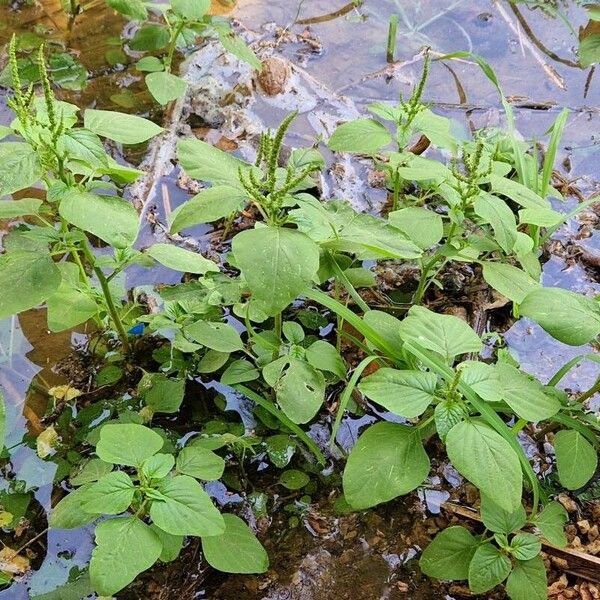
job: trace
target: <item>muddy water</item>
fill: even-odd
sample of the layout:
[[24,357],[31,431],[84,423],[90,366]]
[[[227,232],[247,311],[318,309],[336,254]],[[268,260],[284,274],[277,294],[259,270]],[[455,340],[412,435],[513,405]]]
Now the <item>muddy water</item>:
[[[481,55],[492,65],[516,111],[520,131],[527,137],[542,136],[563,106],[572,112],[559,152],[560,173],[586,197],[600,188],[597,176],[600,86],[592,71],[576,66],[576,32],[586,23],[585,12],[575,2],[557,3],[561,16],[553,18],[540,9],[498,1],[458,0],[366,0],[362,5],[329,0],[242,0],[232,13],[248,31],[249,38],[298,64],[292,94],[272,98],[258,92],[248,112],[256,129],[277,124],[288,110],[298,107],[301,114],[292,131],[292,142],[305,144],[317,134],[329,133],[335,119],[363,111],[367,104],[408,94],[421,73],[423,45],[440,54],[467,49]],[[418,579],[409,562],[435,528],[436,501],[445,499],[443,466],[437,478],[433,477],[423,506],[415,507],[399,502],[367,516],[339,516],[325,500],[307,509],[298,506],[298,527],[290,529],[280,516],[268,538],[274,565],[274,571],[262,578],[212,578],[205,584],[197,580],[189,597],[289,599],[364,598],[441,598],[444,594]],[[43,0],[34,6],[0,5],[0,44],[14,32],[34,32],[74,52],[91,76],[84,91],[62,91],[60,96],[77,104],[147,114],[159,121],[163,118],[143,89],[140,74],[133,69],[134,56],[113,67],[106,58],[126,24],[99,0],[82,1],[83,13],[72,19],[62,11],[60,0]],[[9,445],[18,445],[27,432],[38,433],[47,399],[31,384],[37,382],[43,388],[63,382],[52,368],[79,338],[76,333],[49,336],[44,328],[44,315],[34,311],[19,318],[0,321],[0,384],[7,394]],[[435,62],[426,95],[436,111],[477,127],[505,123],[496,92],[474,64],[456,60],[451,70]],[[566,246],[544,265],[544,283],[588,293],[600,292],[595,257],[600,250],[597,220],[593,216],[567,224],[555,237]],[[65,580],[70,569],[85,564],[90,552],[90,535],[80,532],[76,535],[48,539],[48,557],[29,583],[0,593],[0,598],[19,599],[48,591]],[[545,381],[570,357],[590,349],[573,349],[551,339],[538,326],[521,319],[506,332],[506,342],[525,368]],[[13,471],[31,487],[39,487],[36,498],[41,510],[49,508],[53,463],[42,462],[28,446],[21,446],[14,456]],[[360,164],[345,164],[352,185],[326,179],[330,196],[342,193],[370,211],[384,201],[381,192],[366,186]],[[144,209],[164,221],[169,211],[191,195],[176,185],[178,172],[170,172],[155,188]],[[582,363],[562,383],[573,391],[587,388],[599,374],[596,363]],[[135,285],[176,282],[178,275],[166,270],[152,271],[132,271],[129,283]],[[387,22],[391,14],[399,14],[395,65],[385,64]],[[343,446],[349,447],[368,417],[342,426]],[[12,118],[0,93],[0,123],[8,123]],[[147,223],[139,242],[148,244],[157,231]],[[206,109],[199,100],[198,116],[206,121]],[[195,231],[197,239],[211,234],[209,229]],[[225,4],[213,3],[221,11],[230,10]],[[240,142],[240,153],[252,151]]]

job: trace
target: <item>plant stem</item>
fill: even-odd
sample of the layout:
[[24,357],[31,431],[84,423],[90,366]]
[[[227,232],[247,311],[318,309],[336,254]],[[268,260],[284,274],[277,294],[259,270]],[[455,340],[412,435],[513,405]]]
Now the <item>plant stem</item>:
[[400,178],[399,174],[395,171],[394,177],[393,202],[392,206],[394,211],[398,210],[399,202],[400,182]]
[[388,34],[386,59],[388,63],[393,63],[394,59],[396,40],[397,35],[398,15],[395,14],[390,16]]
[[169,44],[167,56],[165,60],[165,71],[169,73],[171,72],[171,69],[174,53],[179,35],[181,34],[185,26],[185,22],[181,21],[177,26],[173,33]]
[[83,245],[82,248],[83,252],[97,277],[103,293],[107,309],[116,328],[124,350],[127,354],[130,350],[130,346],[127,333],[120,318],[118,311],[114,303],[109,287],[108,280],[100,268],[96,266],[94,257],[87,245]]
[[590,398],[600,391],[600,376],[596,381],[592,387],[578,397],[577,399],[580,403]]

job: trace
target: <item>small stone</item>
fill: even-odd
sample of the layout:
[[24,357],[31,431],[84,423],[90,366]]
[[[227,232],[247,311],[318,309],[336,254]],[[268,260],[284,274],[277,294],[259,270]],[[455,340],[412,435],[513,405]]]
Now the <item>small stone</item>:
[[291,70],[288,64],[282,59],[274,57],[270,57],[262,61],[263,66],[257,78],[259,85],[266,95],[270,96],[274,96],[285,91],[286,85],[291,74]]

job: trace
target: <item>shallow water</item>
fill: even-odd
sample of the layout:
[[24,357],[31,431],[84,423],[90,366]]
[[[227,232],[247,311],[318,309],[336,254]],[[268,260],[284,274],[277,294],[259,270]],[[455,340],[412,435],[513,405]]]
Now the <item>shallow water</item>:
[[[566,180],[572,180],[585,197],[600,189],[598,177],[600,84],[592,71],[576,66],[577,30],[586,23],[585,12],[576,2],[560,3],[560,10],[570,27],[559,18],[550,18],[542,10],[498,1],[456,0],[367,0],[359,7],[336,1],[241,0],[233,12],[254,41],[279,45],[279,50],[316,81],[298,78],[300,117],[292,129],[291,142],[306,143],[336,122],[323,120],[315,107],[339,116],[378,100],[395,100],[400,93],[407,95],[421,73],[423,45],[440,54],[468,50],[481,55],[491,64],[515,108],[518,128],[525,137],[541,137],[564,106],[572,111],[557,161]],[[125,22],[97,0],[82,3],[85,11],[72,22],[62,11],[59,0],[42,0],[37,6],[20,9],[0,5],[0,44],[7,41],[12,32],[38,32],[73,51],[91,75],[84,91],[61,91],[61,96],[83,107],[90,106],[147,114],[159,121],[163,118],[143,89],[140,74],[133,69],[134,57],[129,57],[124,65],[110,67],[105,52],[115,48],[112,39],[121,35]],[[0,321],[0,383],[7,397],[9,446],[19,444],[27,431],[39,432],[47,398],[33,391],[31,383],[38,380],[44,388],[63,382],[52,369],[80,338],[78,333],[47,335],[42,312],[32,311],[21,317]],[[476,65],[466,60],[451,63],[453,71],[435,62],[425,96],[435,111],[453,117],[466,126],[503,125],[504,119],[498,95]],[[506,332],[506,341],[525,369],[546,381],[569,358],[592,349],[571,348],[553,340],[536,325],[521,319]],[[63,580],[71,567],[84,564],[90,551],[89,536],[48,540],[48,558],[29,583],[36,594],[48,591]],[[596,267],[554,256],[544,265],[544,283],[593,294],[600,292]],[[14,455],[13,471],[31,486],[41,486],[35,497],[43,509],[49,508],[53,464],[39,460],[33,450],[24,446]],[[159,221],[191,195],[176,185],[177,172],[164,176],[144,210],[156,210]],[[258,93],[250,113],[261,126],[276,126],[289,108],[289,98],[270,98]],[[572,370],[562,385],[573,391],[585,390],[599,376],[600,366],[587,362]],[[360,166],[355,164],[359,177],[356,185],[345,188],[354,201],[371,210],[383,201],[381,191],[369,188],[360,178]],[[174,271],[131,269],[129,285],[136,286],[180,281]],[[400,15],[395,65],[385,64],[388,19],[393,12]],[[340,445],[348,449],[368,416],[353,422],[349,419],[339,432]],[[352,557],[364,569],[395,571],[378,555],[371,564],[369,545],[363,545],[364,555]],[[555,237],[563,241],[576,240],[580,227],[579,221],[567,224]],[[576,243],[598,251],[600,234],[593,224],[590,237]],[[28,597],[24,586],[0,592],[0,598],[20,599]],[[322,544],[303,539],[301,549],[321,557]],[[138,245],[148,245],[157,233],[146,223]],[[0,125],[12,119],[0,92]],[[312,41],[285,40],[287,33],[302,34],[306,31]],[[357,583],[347,576],[345,588],[335,597],[341,597]],[[194,232],[200,240],[211,233],[207,227]],[[327,181],[333,191],[341,188],[334,181]],[[227,11],[225,4],[213,3],[221,11]],[[136,163],[143,156],[127,156]],[[273,599],[281,597],[271,588]]]

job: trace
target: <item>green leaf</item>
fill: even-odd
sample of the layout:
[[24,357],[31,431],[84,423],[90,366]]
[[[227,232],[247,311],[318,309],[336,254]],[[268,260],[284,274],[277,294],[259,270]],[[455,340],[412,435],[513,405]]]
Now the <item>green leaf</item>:
[[188,138],[179,141],[177,145],[177,155],[179,163],[187,175],[195,179],[212,183],[216,185],[229,185],[241,190],[238,172],[240,168],[246,169],[250,166],[243,161],[209,144],[194,138]]
[[177,208],[172,214],[171,233],[177,233],[186,228],[200,224],[213,222],[231,215],[241,210],[247,201],[247,193],[229,185],[216,185],[201,192]]
[[413,122],[413,127],[427,137],[433,145],[443,149],[447,149],[455,153],[457,148],[457,135],[459,128],[456,122],[448,118],[434,113],[430,109],[425,109],[418,113]]
[[96,448],[96,453],[101,460],[115,464],[139,467],[146,459],[155,454],[162,448],[164,443],[163,439],[159,434],[144,426],[135,423],[109,424],[103,426],[100,431],[100,438]]
[[302,360],[291,358],[288,365],[274,387],[278,403],[285,414],[295,423],[301,424],[309,422],[317,413],[323,403],[325,391],[325,379],[321,372]]
[[97,481],[102,477],[112,471],[113,465],[100,459],[92,458],[80,465],[75,473],[72,474],[69,479],[72,486],[79,486]]
[[555,434],[554,443],[559,481],[566,489],[573,490],[581,488],[592,478],[596,470],[598,462],[598,457],[595,449],[580,433],[574,430],[561,430]]
[[334,346],[323,340],[317,340],[310,345],[306,350],[305,357],[309,364],[315,368],[324,371],[330,372],[337,376],[340,380],[344,380],[346,376],[346,366],[338,351]]
[[183,79],[166,71],[160,71],[158,72],[152,72],[146,75],[145,80],[148,89],[156,101],[161,105],[165,105],[184,96],[188,86],[187,82]]
[[50,255],[36,251],[27,251],[19,250],[6,253],[0,256],[0,320],[37,306],[50,297],[59,287],[62,275]]
[[162,545],[160,540],[150,527],[134,516],[110,519],[102,522],[96,527],[95,535],[96,547],[92,554],[89,571],[92,584],[97,594],[103,596],[112,596],[132,582],[138,574],[150,568],[158,559],[161,553]]
[[355,509],[368,508],[408,493],[418,487],[427,477],[430,467],[429,459],[423,447],[418,430],[402,425],[390,423],[378,423],[369,427],[359,438],[349,456],[343,476],[343,487],[346,500]]
[[373,155],[393,141],[392,136],[385,126],[378,122],[372,119],[365,118],[348,122],[341,125],[334,131],[328,142],[328,146],[332,151],[349,152]]
[[483,263],[483,276],[485,281],[492,287],[510,300],[519,304],[523,301],[527,294],[539,286],[539,283],[524,271],[509,264],[485,261]]
[[541,512],[535,517],[534,524],[540,531],[546,540],[552,544],[559,547],[565,547],[567,544],[567,539],[564,528],[568,520],[568,513],[560,503],[554,501],[547,504]]
[[244,345],[238,332],[229,324],[220,322],[213,322],[200,320],[186,327],[184,332],[196,342],[202,345],[220,352],[233,352],[244,349]]
[[525,208],[549,208],[549,202],[541,197],[535,192],[519,182],[493,174],[488,177],[491,185],[491,191],[496,194],[502,195],[507,197]]
[[585,68],[600,62],[600,32],[596,21],[591,21],[585,28],[580,31],[579,36],[580,39],[578,51],[581,66]]
[[210,0],[172,0],[171,5],[172,10],[178,15],[183,18],[190,21],[200,21],[210,9]]
[[0,197],[12,194],[25,188],[30,187],[40,180],[43,174],[43,168],[36,153],[29,144],[18,142],[5,142],[0,145]]
[[291,460],[296,450],[297,444],[289,435],[281,434],[268,437],[264,441],[266,447],[267,453],[271,462],[278,468],[283,468],[287,466]]
[[443,236],[443,221],[441,215],[422,207],[410,207],[389,213],[388,218],[390,223],[395,227],[399,229],[413,242],[422,249],[426,249],[430,248],[439,242]]
[[548,584],[546,570],[543,559],[539,556],[526,561],[517,561],[513,569],[506,582],[506,591],[511,600],[547,600],[548,596],[547,588]]
[[447,435],[446,442],[448,456],[456,469],[484,493],[494,498],[499,507],[510,512],[517,510],[521,503],[522,487],[522,473],[518,457],[508,442],[489,426],[476,421],[464,421],[454,426]]
[[100,196],[89,192],[71,191],[60,200],[59,212],[62,217],[71,224],[98,237],[107,243],[117,248],[124,248],[132,246],[138,236],[139,218],[134,207],[124,199],[114,196]]
[[146,56],[139,60],[136,64],[136,69],[143,72],[158,72],[163,71],[165,67],[163,62],[159,58],[152,56]]
[[164,531],[152,523],[150,527],[160,540],[162,545],[161,553],[159,558],[163,562],[170,562],[174,560],[178,557],[182,547],[183,546],[184,536],[175,536]]
[[219,39],[224,48],[239,59],[246,63],[256,70],[261,70],[262,66],[261,62],[252,50],[240,37],[235,35],[232,31],[226,31],[219,29]]
[[289,469],[282,473],[279,479],[279,483],[289,490],[297,490],[301,489],[307,485],[310,481],[309,476],[304,472],[299,470],[293,469]]
[[51,511],[48,523],[50,528],[65,529],[76,529],[94,521],[99,516],[83,510],[82,505],[87,496],[87,492],[92,484],[87,484],[69,493],[58,502]]
[[138,385],[138,390],[143,396],[145,404],[151,408],[154,412],[158,412],[170,414],[176,413],[180,408],[184,398],[185,390],[185,379],[181,378],[177,379],[171,378],[162,373],[145,373],[142,379]]
[[558,224],[563,220],[564,216],[560,213],[548,208],[531,208],[527,209],[522,209],[518,212],[520,223],[531,224],[541,227],[551,227]]
[[86,109],[84,113],[84,127],[101,136],[112,140],[122,144],[136,144],[144,142],[161,133],[163,129],[151,121],[138,116],[112,111],[90,109]]
[[166,499],[163,501],[154,499],[150,508],[150,516],[155,524],[168,533],[175,535],[183,535],[208,536],[219,535],[225,531],[225,525],[222,516],[200,484],[191,477],[184,475],[179,475],[163,482],[157,489]]
[[189,446],[182,449],[177,458],[176,467],[178,472],[201,480],[210,481],[220,479],[223,474],[225,467],[225,461],[219,456],[213,452],[199,446]]
[[517,560],[522,561],[530,560],[538,556],[541,550],[541,543],[537,536],[530,533],[517,533],[512,539],[510,543],[510,549],[512,554]]
[[244,359],[239,359],[231,362],[222,375],[220,382],[226,385],[233,385],[255,380],[259,377],[259,372],[252,363]]
[[389,368],[380,368],[371,375],[363,379],[358,387],[361,392],[371,400],[376,402],[395,414],[408,418],[420,416],[433,401],[438,379],[433,373],[413,370],[400,370]]
[[198,364],[197,368],[199,373],[213,373],[217,371],[226,364],[229,359],[230,353],[226,352],[221,352],[214,350],[208,349]]
[[544,393],[544,388],[537,380],[533,380],[516,368],[506,363],[500,363],[495,366],[495,370],[500,381],[500,389],[503,399],[515,412],[518,416],[528,421],[535,422],[550,418],[560,410],[561,403],[555,396]]
[[510,559],[499,551],[496,547],[489,543],[487,543],[478,547],[474,554],[469,567],[468,581],[471,592],[477,594],[481,594],[490,590],[505,580],[510,572],[512,567]]
[[225,532],[220,535],[202,539],[202,548],[204,556],[209,564],[214,568],[220,571],[230,573],[263,573],[268,569],[269,565],[268,555],[263,547],[243,520],[232,514],[224,514]]
[[103,514],[112,515],[119,514],[127,510],[131,503],[135,492],[135,488],[131,479],[127,474],[122,471],[114,471],[105,475],[96,482],[92,484],[88,487],[84,498],[81,505],[84,511],[98,515]]
[[175,458],[170,454],[158,453],[144,460],[141,467],[141,470],[148,479],[164,479],[171,471],[175,464]]
[[262,227],[243,231],[233,238],[232,249],[237,265],[245,279],[252,294],[252,302],[269,317],[285,309],[311,282],[319,267],[319,248],[309,237],[299,231],[281,227]]
[[575,346],[583,345],[595,339],[600,333],[600,304],[595,300],[586,297],[580,294],[557,288],[542,288],[530,291],[520,305],[520,314],[535,321],[546,331],[555,338],[563,343]]
[[426,575],[437,579],[450,580],[467,580],[469,565],[479,544],[478,540],[466,529],[461,526],[452,526],[441,531],[424,550],[419,562],[420,569]]
[[441,315],[419,306],[413,306],[409,311],[407,316],[400,324],[399,331],[402,338],[406,341],[413,341],[426,348],[438,353],[447,360],[452,360],[456,355],[480,351],[482,347],[481,339],[466,322],[459,318],[452,315]]
[[62,262],[58,265],[62,278],[59,288],[46,301],[48,329],[53,332],[58,332],[70,329],[91,319],[98,311],[98,307],[94,299],[77,288],[80,277],[78,267],[73,263]]
[[218,272],[219,268],[217,264],[198,253],[186,250],[170,244],[161,244],[159,243],[152,246],[146,250],[146,253],[163,265],[174,270],[202,275],[208,272]]
[[41,200],[33,198],[25,198],[18,200],[12,200],[8,199],[4,201],[0,200],[0,219],[5,220],[13,219],[24,216],[37,215],[43,203]]
[[74,159],[86,162],[90,166],[96,168],[99,164],[106,167],[109,167],[108,157],[101,140],[98,135],[84,128],[75,128],[66,131],[61,137],[60,141],[69,155],[69,159]]
[[502,508],[489,496],[485,494],[481,494],[481,508],[480,506],[481,517],[485,526],[493,532],[508,534],[520,529],[526,524],[526,513],[522,504],[514,511],[507,511]]
[[169,30],[164,26],[157,24],[150,24],[140,27],[128,44],[130,49],[137,52],[144,51],[152,51],[159,50],[167,46],[169,42],[170,36]]
[[507,255],[512,250],[517,238],[517,230],[516,221],[513,213],[504,200],[487,193],[480,193],[473,205],[476,214],[486,223],[491,225],[494,232],[494,239]]
[[489,402],[500,402],[502,399],[502,394],[500,380],[494,366],[478,361],[464,361],[459,366],[461,373],[461,382],[468,385],[483,399]]
[[148,15],[145,3],[141,0],[106,0],[107,5],[125,16],[138,20],[147,20]]

